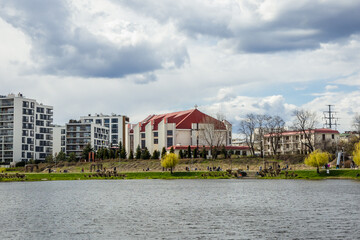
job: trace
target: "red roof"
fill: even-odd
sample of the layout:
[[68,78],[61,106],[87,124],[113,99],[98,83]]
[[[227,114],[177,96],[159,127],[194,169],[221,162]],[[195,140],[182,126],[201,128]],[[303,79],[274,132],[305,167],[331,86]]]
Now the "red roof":
[[170,113],[157,115],[150,115],[145,119],[141,122],[139,122],[139,126],[141,126],[140,132],[145,132],[145,125],[149,124],[153,125],[153,131],[158,130],[158,124],[163,120],[167,123],[173,123],[176,125],[176,129],[191,129],[191,123],[204,123],[209,122],[215,124],[215,128],[225,130],[226,128],[224,123],[208,115],[203,113],[196,109],[182,111]]
[[[330,129],[322,128],[318,129],[314,129],[310,130],[312,134],[313,133],[326,133],[339,134],[339,131]],[[295,135],[302,134],[302,131],[286,131],[284,132],[283,132],[279,135]],[[270,134],[266,134],[263,136],[268,137],[270,136]],[[308,130],[304,131],[307,133],[310,131]]]
[[[248,150],[251,149],[247,146],[225,146],[225,149],[228,150]],[[187,150],[188,148],[188,146],[180,145],[181,146],[177,145],[176,146],[172,146],[174,150]],[[200,150],[201,150],[205,147],[206,150],[209,150],[210,148],[210,146],[198,146],[199,151]],[[190,146],[191,150],[195,150],[194,149],[198,147],[195,145],[192,145]],[[172,147],[168,147],[167,150],[170,150],[171,148]],[[222,148],[221,146],[220,149]]]

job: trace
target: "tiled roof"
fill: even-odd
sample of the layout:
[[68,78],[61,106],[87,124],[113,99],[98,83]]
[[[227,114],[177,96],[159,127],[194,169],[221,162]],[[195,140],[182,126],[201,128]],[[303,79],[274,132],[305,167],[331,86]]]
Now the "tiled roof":
[[167,123],[174,123],[177,129],[191,129],[191,123],[203,123],[208,122],[215,123],[215,129],[221,129],[225,130],[226,128],[224,123],[208,115],[203,113],[196,109],[182,111],[170,113],[157,115],[150,115],[145,119],[141,122],[139,124],[141,127],[140,133],[145,131],[145,126],[150,123],[153,127],[153,131],[158,130],[158,124],[163,120]]
[[[311,132],[312,133],[326,133],[339,134],[339,131],[330,129],[322,128],[318,129],[314,129],[310,130]],[[284,131],[286,132],[282,132],[281,135],[295,135],[302,134],[302,131]],[[270,134],[266,134],[263,136],[268,137],[270,136]],[[310,131],[308,130],[306,130],[306,134],[307,133]]]

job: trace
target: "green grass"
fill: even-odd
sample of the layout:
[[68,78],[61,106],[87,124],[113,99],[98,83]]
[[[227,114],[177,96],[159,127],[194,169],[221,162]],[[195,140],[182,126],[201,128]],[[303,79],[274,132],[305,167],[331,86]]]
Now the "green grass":
[[[337,169],[330,169],[330,171],[328,175],[326,171],[327,170],[320,170],[320,174],[317,173],[316,170],[301,170],[289,171],[289,173],[294,173],[298,175],[295,177],[287,177],[287,179],[359,179],[360,181],[360,177],[356,177],[358,173],[360,176],[360,170],[353,170],[347,169],[349,170]],[[284,172],[282,172],[279,176],[275,177],[265,177],[263,178],[270,179],[286,179]]]

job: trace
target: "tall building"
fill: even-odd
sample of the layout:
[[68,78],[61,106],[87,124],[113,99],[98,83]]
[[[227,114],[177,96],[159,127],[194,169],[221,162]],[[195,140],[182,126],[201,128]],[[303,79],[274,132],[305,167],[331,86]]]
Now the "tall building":
[[57,155],[60,151],[66,153],[66,126],[62,126],[56,125],[53,128],[53,156]]
[[0,165],[7,165],[22,161],[27,162],[31,159],[44,161],[47,155],[52,154],[52,146],[53,134],[52,130],[53,114],[53,107],[42,104],[33,99],[25,98],[22,94],[10,94],[6,96],[0,96]]
[[98,124],[86,122],[82,120],[78,121],[74,120],[70,120],[66,125],[66,153],[68,154],[75,153],[77,158],[81,158],[82,151],[86,145],[90,143],[91,147],[96,151],[101,148],[105,147],[109,147],[109,128],[105,127]]
[[147,147],[151,154],[155,150],[161,151],[163,147],[167,148],[173,146],[179,148],[182,146],[195,146],[199,147],[206,146],[231,146],[232,126],[227,120],[221,121],[203,113],[196,109],[158,115],[151,115],[137,124],[128,124],[126,147],[127,154],[128,153],[135,150],[138,145],[142,148]]
[[117,147],[120,141],[124,146],[125,144],[125,136],[126,132],[125,129],[126,125],[129,121],[129,118],[126,116],[113,114],[109,115],[97,114],[93,115],[89,114],[88,116],[84,116],[80,117],[81,120],[87,123],[94,123],[108,128],[109,130],[109,144],[112,146]]

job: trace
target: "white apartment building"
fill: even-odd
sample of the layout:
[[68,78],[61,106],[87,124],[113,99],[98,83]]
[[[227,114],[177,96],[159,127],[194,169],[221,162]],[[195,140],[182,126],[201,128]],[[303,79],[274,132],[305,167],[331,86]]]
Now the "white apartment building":
[[66,150],[67,156],[73,152],[75,153],[77,158],[81,158],[82,151],[87,144],[90,143],[92,148],[96,151],[101,148],[105,147],[109,147],[109,131],[108,127],[105,127],[98,124],[86,122],[83,120],[78,121],[74,120],[70,120],[66,125]]
[[[279,142],[276,154],[305,154],[310,151],[306,145],[307,139],[305,139],[304,133],[300,131],[287,131],[277,135],[275,134],[268,134],[264,135],[264,149],[265,155],[274,155],[273,149],[271,145],[274,139],[275,138],[279,138]],[[328,151],[335,148],[339,142],[340,138],[340,134],[337,130],[327,129],[321,128],[323,129],[312,129],[305,132],[310,135],[310,140],[312,145],[315,149],[319,149],[323,150]]]
[[56,125],[53,128],[53,156],[56,156],[59,152],[63,151],[62,152],[66,153],[66,126],[62,126]]
[[84,116],[80,117],[81,120],[87,123],[94,123],[108,128],[109,130],[109,137],[110,135],[109,141],[110,145],[114,147],[118,147],[119,142],[121,141],[124,146],[125,144],[125,138],[126,133],[125,128],[126,128],[126,124],[129,123],[129,118],[126,116],[113,114],[109,115],[97,114],[94,115],[88,114],[88,116]]
[[200,147],[205,146],[209,146],[209,135],[212,135],[213,139],[213,146],[219,145],[230,146],[231,142],[232,127],[230,123],[226,121],[220,121],[205,114],[196,109],[191,110],[157,115],[151,115],[141,122],[137,124],[128,124],[126,144],[126,149],[127,153],[136,149],[139,144],[142,149],[146,147],[151,153],[155,150],[161,151],[163,147],[167,148],[173,146],[180,148],[182,146],[196,146]]
[[6,96],[0,96],[0,165],[7,165],[22,161],[27,162],[31,159],[44,161],[47,155],[52,154],[52,144],[53,136],[52,132],[53,112],[53,107],[42,104],[33,99],[25,98],[22,94],[10,94]]

